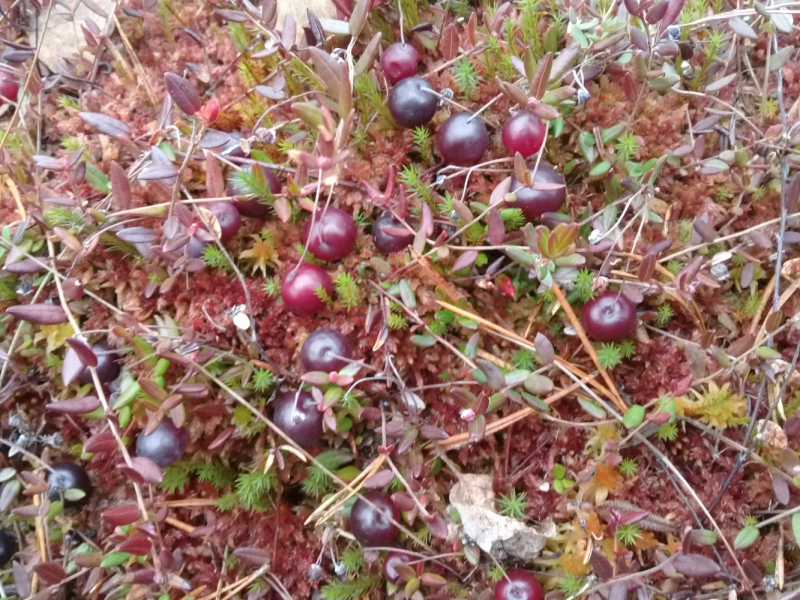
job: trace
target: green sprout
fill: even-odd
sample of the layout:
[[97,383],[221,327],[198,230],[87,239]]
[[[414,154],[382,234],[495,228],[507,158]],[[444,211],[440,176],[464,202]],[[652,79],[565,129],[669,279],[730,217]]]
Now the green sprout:
[[622,360],[622,353],[620,347],[614,343],[603,343],[597,352],[598,358],[601,365],[604,369],[611,369],[619,365]]
[[657,308],[657,314],[655,320],[656,324],[660,327],[665,326],[674,316],[674,312],[669,304],[663,304]]
[[621,525],[617,528],[616,535],[617,539],[626,546],[631,546],[635,545],[637,540],[641,537],[641,529],[635,524],[629,524],[625,525]]
[[526,493],[523,492],[517,496],[516,490],[512,489],[509,495],[501,495],[498,501],[500,508],[499,513],[510,518],[523,519],[525,518],[525,509],[527,508]]
[[636,473],[638,469],[638,465],[635,459],[623,459],[618,466],[620,473],[627,477],[632,477]]

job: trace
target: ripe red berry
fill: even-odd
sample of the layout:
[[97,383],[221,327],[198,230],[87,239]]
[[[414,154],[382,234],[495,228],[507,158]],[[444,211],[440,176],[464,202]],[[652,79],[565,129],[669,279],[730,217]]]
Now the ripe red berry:
[[[103,384],[107,384],[115,380],[120,373],[119,356],[111,347],[104,343],[100,343],[92,345],[92,349],[96,356],[98,361],[96,368],[99,380]],[[64,358],[64,363],[71,364],[74,362],[80,362],[78,355],[70,346],[66,352]],[[79,377],[80,381],[84,383],[93,383],[90,368],[85,368],[81,373]]]
[[15,536],[5,531],[0,531],[0,568],[4,567],[10,562],[17,550],[17,540]]
[[[239,199],[233,202],[234,206],[239,212],[243,216],[261,219],[265,219],[269,217],[271,213],[271,207],[254,198],[249,200]],[[261,165],[256,165],[262,172],[271,192],[274,194],[280,193],[281,189],[280,181],[273,171]],[[228,180],[226,188],[226,195],[239,197],[244,192],[236,186],[236,179],[234,178]],[[251,165],[243,165],[242,169],[251,169]]]
[[[393,217],[390,212],[385,212],[372,224],[372,234],[376,247],[382,252],[388,254],[406,250],[409,245],[413,243],[415,235],[405,227],[403,223]],[[387,229],[402,230],[405,234],[398,231],[391,233],[385,230]]]
[[[357,233],[357,228],[353,216],[335,207],[330,206],[323,211],[319,210],[314,218],[310,217],[305,222],[302,233],[303,241],[307,246],[309,251],[318,259],[329,261],[337,260],[345,257],[350,254],[355,244]],[[312,232],[312,219],[314,223]]]
[[598,342],[616,342],[628,337],[636,328],[636,312],[633,303],[625,296],[618,292],[609,290],[584,304],[582,311],[582,325],[589,336]]
[[[357,500],[353,506],[350,518],[352,533],[361,544],[367,546],[385,546],[393,544],[396,540],[399,530],[392,520],[399,522],[400,513],[388,495],[378,491],[369,491]],[[367,503],[365,499],[372,503],[377,509]]]
[[224,243],[234,237],[239,230],[242,222],[241,215],[231,202],[220,201],[209,203],[206,208],[216,219],[220,229],[220,240]]
[[415,77],[408,77],[395,85],[389,92],[388,105],[389,111],[396,122],[403,127],[412,128],[423,125],[431,121],[437,109],[439,98],[435,95],[424,90],[434,90],[433,86],[426,80]]
[[526,571],[518,569],[511,569],[506,572],[506,577],[502,578],[495,586],[495,600],[543,600],[544,596],[542,588],[539,582],[533,575]]
[[86,501],[92,493],[92,486],[91,481],[85,469],[79,465],[67,462],[52,464],[52,471],[48,475],[47,480],[50,486],[51,491],[48,497],[49,501],[63,500],[62,491],[69,489],[78,489],[84,492],[85,496],[81,499],[76,501],[69,501],[64,499],[64,506],[70,507],[79,505]]
[[471,113],[464,112],[451,115],[440,127],[437,133],[436,142],[438,153],[446,163],[459,166],[472,166],[478,164],[486,151],[489,139],[487,130],[482,120]]
[[406,78],[413,77],[416,73],[417,67],[419,60],[419,55],[415,48],[409,43],[393,43],[384,52],[381,58],[381,64],[388,80],[392,83],[396,83]]
[[550,190],[538,190],[531,187],[525,187],[517,180],[516,176],[512,176],[510,191],[515,193],[516,201],[509,206],[520,208],[528,222],[532,222],[546,212],[556,212],[561,208],[566,198],[566,188],[564,178],[550,166],[540,163],[537,169],[535,163],[528,168],[531,173],[536,169],[533,181],[559,184],[564,187]]
[[520,110],[510,117],[505,123],[502,130],[502,140],[505,148],[513,156],[519,151],[523,157],[528,157],[538,152],[544,141],[547,127],[539,117],[526,110]]
[[320,311],[325,307],[325,303],[319,297],[316,292],[317,288],[321,287],[330,295],[333,290],[332,282],[328,274],[319,266],[308,263],[303,263],[289,271],[283,279],[281,287],[281,295],[287,308],[296,314],[303,315],[309,315]]
[[137,455],[148,458],[161,467],[165,467],[179,460],[184,454],[189,440],[185,429],[176,427],[170,418],[163,418],[158,427],[147,436],[143,430],[137,437],[136,448]]
[[290,392],[280,395],[274,410],[273,419],[274,424],[296,443],[303,447],[315,445],[323,435],[323,413],[317,409],[318,404],[313,398],[312,394],[308,392]]
[[13,75],[3,70],[0,70],[0,107],[6,99],[16,102],[18,97],[19,84],[13,79]]
[[383,567],[383,573],[386,580],[393,584],[397,585],[401,580],[400,574],[396,571],[396,566],[402,564],[407,564],[410,562],[418,561],[420,558],[402,551],[393,551],[388,553],[384,560]]
[[340,332],[330,328],[321,328],[310,334],[304,341],[301,352],[301,361],[304,368],[308,371],[318,371],[329,372],[338,371],[346,366],[348,362],[336,357],[352,358],[353,353],[351,345],[347,338]]

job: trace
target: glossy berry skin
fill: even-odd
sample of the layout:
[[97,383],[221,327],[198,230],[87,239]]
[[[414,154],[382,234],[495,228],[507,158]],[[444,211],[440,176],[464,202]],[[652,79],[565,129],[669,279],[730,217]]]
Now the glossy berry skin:
[[60,492],[69,489],[77,489],[81,490],[86,494],[83,498],[77,501],[70,501],[64,500],[64,506],[68,507],[80,505],[88,499],[92,491],[92,486],[91,481],[85,469],[79,465],[67,462],[52,465],[53,471],[48,474],[47,480],[52,491],[47,497],[52,501],[63,499]]
[[[247,200],[240,199],[233,202],[234,206],[242,216],[261,219],[267,219],[271,214],[271,208],[267,205],[254,198]],[[256,168],[260,168],[270,189],[273,194],[278,194],[281,190],[281,182],[272,170],[257,164]],[[229,180],[226,189],[226,194],[230,196],[237,196],[242,193],[234,184],[235,180]],[[244,165],[242,169],[251,169],[250,165]]]
[[[415,235],[410,231],[408,231],[403,223],[393,217],[391,213],[386,212],[373,223],[372,228],[372,234],[375,245],[383,253],[389,254],[405,250],[413,243]],[[396,235],[384,231],[385,228],[393,228],[406,230],[408,234]]]
[[338,371],[346,366],[348,362],[332,355],[349,358],[353,356],[351,344],[343,334],[331,328],[321,328],[310,334],[304,341],[301,352],[301,361],[304,368],[308,371],[321,371],[329,373],[334,371]]
[[[550,190],[540,190],[523,186],[516,177],[512,175],[510,191],[515,193],[517,198],[515,202],[509,206],[521,209],[527,222],[532,222],[547,212],[556,212],[562,207],[566,198],[566,187]],[[533,179],[536,182],[556,183],[564,185],[566,180],[550,166],[540,163]],[[529,166],[529,171],[533,173],[536,164]]]
[[[350,521],[352,533],[361,544],[367,546],[386,546],[394,544],[399,532],[398,528],[387,515],[391,515],[395,522],[399,522],[401,514],[388,495],[378,491],[369,491],[356,501],[351,511]],[[382,510],[380,512],[368,504],[362,499],[366,499]]]
[[234,207],[233,203],[221,201],[209,203],[206,208],[209,212],[215,216],[220,228],[220,240],[224,243],[234,237],[241,227],[242,221],[240,212]]
[[323,435],[323,413],[317,409],[318,403],[314,401],[313,396],[308,392],[289,392],[281,395],[276,404],[273,416],[273,422],[278,427],[291,439],[300,446],[305,447],[316,444]]
[[0,531],[0,568],[5,567],[10,562],[17,550],[17,540],[13,535],[5,531]]
[[473,117],[473,113],[461,112],[450,116],[439,128],[436,138],[436,146],[439,154],[446,163],[458,166],[474,166],[480,162],[488,146],[489,139],[488,132],[484,123],[479,117]]
[[413,128],[423,125],[431,121],[437,109],[439,98],[435,95],[424,90],[434,90],[433,86],[426,80],[415,77],[408,77],[395,85],[390,91],[388,101],[388,108],[395,121],[404,128]]
[[615,291],[608,290],[585,304],[582,310],[582,325],[589,336],[598,342],[616,342],[626,338],[636,329],[636,313],[635,306],[626,296]]
[[542,588],[539,582],[533,575],[526,571],[518,569],[511,569],[506,572],[507,578],[503,578],[496,584],[494,596],[496,600],[543,600],[544,596]]
[[381,58],[381,64],[384,72],[388,80],[392,83],[396,83],[406,78],[413,77],[416,73],[419,60],[419,55],[415,48],[409,43],[393,43],[384,52]]
[[396,571],[396,566],[402,564],[407,564],[411,562],[419,560],[419,557],[400,551],[393,551],[388,553],[384,560],[383,567],[383,573],[386,580],[395,585],[399,584],[401,580],[400,574]]
[[338,260],[350,254],[355,244],[357,233],[357,228],[354,220],[351,215],[335,207],[330,206],[323,212],[319,210],[313,219],[314,223],[312,232],[312,220],[311,216],[305,222],[302,233],[303,242],[308,246],[308,250],[318,259],[329,261]]
[[504,147],[512,156],[519,152],[524,157],[528,157],[538,152],[543,144],[547,128],[541,119],[529,111],[519,110],[505,122],[502,131],[502,139]]
[[163,418],[158,427],[147,436],[143,431],[138,435],[136,443],[136,451],[138,456],[142,456],[150,459],[161,467],[165,467],[179,460],[184,455],[188,441],[188,437],[185,429],[176,427],[170,418]]
[[[107,384],[115,380],[118,376],[120,372],[119,355],[110,348],[107,344],[101,343],[92,345],[92,349],[97,357],[98,363],[96,368],[99,380],[103,384]],[[93,383],[90,368],[85,368],[79,377],[81,383]],[[74,360],[79,360],[76,353],[72,348],[68,348],[64,360],[66,362]]]
[[298,315],[309,315],[319,312],[325,307],[325,303],[318,297],[315,290],[320,286],[330,295],[333,290],[332,282],[328,274],[319,266],[308,263],[301,263],[296,269],[294,268],[287,273],[282,282],[281,289],[281,296],[287,308]]

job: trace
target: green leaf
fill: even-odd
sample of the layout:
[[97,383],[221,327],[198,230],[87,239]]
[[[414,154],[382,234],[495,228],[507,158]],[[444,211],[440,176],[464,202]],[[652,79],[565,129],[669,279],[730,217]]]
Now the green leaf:
[[88,184],[103,194],[108,194],[111,190],[109,178],[99,169],[95,166],[87,163],[86,168],[85,179]]
[[76,488],[71,488],[63,491],[63,495],[65,500],[73,502],[80,500],[84,498],[86,494],[83,490]]
[[583,398],[578,398],[579,403],[585,412],[598,419],[604,419],[607,415],[605,411],[601,407],[594,403],[590,401]]
[[131,556],[131,554],[126,552],[112,552],[104,558],[100,565],[101,568],[107,568],[119,566],[126,562]]
[[762,346],[756,349],[756,354],[759,358],[766,359],[773,359],[780,358],[782,355],[777,351],[767,346]]
[[525,267],[531,267],[535,264],[537,255],[530,253],[519,247],[507,247],[503,250],[511,259]]
[[564,466],[558,463],[556,463],[553,468],[553,476],[555,480],[560,480],[564,478],[566,474],[566,470]]
[[755,526],[749,525],[740,530],[734,541],[734,549],[743,549],[752,545],[759,537],[759,531]]
[[605,174],[611,170],[611,164],[607,161],[602,161],[594,166],[590,171],[589,176],[600,176]]
[[626,124],[620,123],[605,129],[601,131],[601,141],[604,145],[614,141],[625,132]]
[[783,67],[789,60],[794,52],[795,48],[791,45],[783,48],[769,58],[769,71],[776,71]]
[[680,76],[674,74],[655,78],[648,81],[648,84],[651,89],[658,91],[666,91],[670,89],[680,82]]
[[436,340],[433,336],[427,335],[412,335],[411,342],[415,345],[420,347],[427,348],[434,346],[436,344]]
[[633,405],[628,409],[623,418],[623,424],[629,429],[637,428],[643,422],[645,415],[645,408],[639,405]]
[[796,543],[800,543],[800,513],[797,513],[792,516],[791,522],[792,530]]

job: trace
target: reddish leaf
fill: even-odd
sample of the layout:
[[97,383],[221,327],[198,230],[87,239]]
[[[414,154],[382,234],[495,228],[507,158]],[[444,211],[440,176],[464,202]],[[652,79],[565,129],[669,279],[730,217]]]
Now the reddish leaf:
[[440,50],[444,59],[447,61],[453,60],[458,54],[460,41],[456,25],[454,23],[450,23],[444,30],[441,39],[440,46]]
[[431,425],[424,425],[420,428],[420,432],[423,438],[431,440],[443,440],[448,438],[449,434],[442,429]]
[[541,333],[537,333],[534,339],[534,346],[539,356],[539,360],[543,366],[550,364],[555,361],[555,353],[553,345],[547,337]]
[[649,52],[649,39],[647,35],[642,30],[635,26],[631,26],[630,31],[631,40],[636,47],[644,52]]
[[478,256],[478,252],[474,250],[469,250],[464,252],[463,252],[455,262],[452,268],[454,272],[455,271],[459,271],[466,268],[470,267],[474,263]]
[[490,210],[489,214],[488,231],[488,237],[492,245],[499,246],[503,244],[505,237],[505,226],[501,214],[494,205]]
[[679,554],[672,563],[673,567],[677,572],[690,577],[706,577],[714,575],[719,572],[720,568],[716,562],[704,556],[695,554]]
[[[244,22],[248,20],[245,14],[241,12],[228,9],[220,8],[216,8],[215,12],[225,19],[232,22]],[[193,113],[186,113],[189,114],[195,114]]]
[[640,264],[638,275],[639,282],[649,282],[652,278],[655,271],[656,261],[656,256],[651,253],[647,253],[643,258]]
[[755,273],[755,265],[751,262],[747,262],[742,268],[740,275],[740,284],[743,289],[749,287],[753,280]]
[[645,18],[650,25],[658,22],[666,15],[669,4],[668,0],[660,0],[653,4],[647,12]]
[[505,194],[509,193],[511,186],[511,177],[509,176],[502,180],[492,192],[490,199],[490,205],[493,206],[503,201]]
[[772,486],[775,497],[778,502],[783,505],[788,505],[790,501],[790,491],[787,482],[782,478],[772,475]]
[[42,155],[34,155],[33,158],[36,165],[40,168],[55,171],[65,171],[68,167],[66,162],[60,159]]
[[475,360],[475,362],[479,368],[484,374],[488,380],[488,384],[495,390],[499,390],[505,387],[505,378],[501,370],[493,363],[485,359],[480,358]]
[[155,230],[147,227],[131,227],[115,232],[118,238],[126,242],[134,244],[148,244],[153,242],[158,239],[159,235]]
[[122,526],[131,524],[139,520],[141,513],[139,507],[135,504],[123,504],[107,510],[101,513],[101,518],[112,526]]
[[615,582],[611,587],[608,594],[608,600],[626,600],[628,593],[628,588],[626,582]]
[[394,472],[388,469],[384,469],[367,478],[364,482],[364,487],[371,489],[377,489],[382,488],[392,482],[395,477]]
[[178,172],[174,165],[170,164],[160,164],[152,163],[143,169],[138,176],[140,181],[167,180],[177,176]]
[[798,199],[800,199],[800,172],[797,172],[789,182],[785,195],[785,203],[786,209],[789,213],[793,213],[797,210]]
[[146,536],[142,534],[139,534],[132,536],[119,545],[116,551],[125,552],[139,556],[145,556],[149,554],[152,548],[152,541]]
[[201,99],[193,85],[186,79],[174,73],[166,73],[164,76],[165,85],[168,93],[175,103],[182,111],[188,115],[194,115],[201,109],[202,105]]
[[227,428],[211,442],[208,446],[208,450],[214,450],[222,445],[236,432],[236,428],[232,426]]
[[309,27],[313,35],[316,40],[317,44],[321,45],[325,42],[326,36],[322,25],[319,19],[313,11],[309,7],[306,10]]
[[712,227],[708,223],[708,222],[698,217],[694,221],[693,226],[694,230],[702,239],[704,241],[708,243],[713,243],[716,238],[716,233]]
[[435,515],[433,520],[427,522],[427,527],[433,536],[439,539],[447,539],[447,524],[439,514]]
[[129,181],[125,171],[116,161],[111,161],[109,168],[109,174],[111,182],[113,199],[118,210],[126,210],[130,208],[131,202],[131,190]]
[[43,583],[48,586],[57,585],[67,577],[67,574],[63,567],[59,564],[54,562],[45,562],[34,566],[33,569]]
[[266,551],[259,548],[251,547],[242,547],[234,549],[233,554],[244,561],[257,565],[263,565],[268,563],[270,559],[270,555]]
[[10,273],[19,274],[35,274],[47,270],[46,266],[39,260],[28,258],[11,263],[5,266],[4,270]]
[[668,0],[668,7],[663,16],[661,17],[660,30],[665,31],[667,27],[676,21],[684,6],[686,0]]
[[295,43],[296,37],[296,23],[291,13],[287,12],[285,16],[281,33],[281,45],[287,50],[291,49]]
[[421,207],[422,209],[421,228],[426,236],[431,236],[434,231],[434,226],[433,215],[431,210],[427,203],[423,202]]
[[89,413],[101,407],[100,401],[95,396],[87,396],[55,402],[45,406],[46,410],[57,413],[64,414],[74,414],[79,415]]
[[168,394],[164,389],[152,380],[145,378],[139,378],[138,382],[142,390],[146,394],[155,400],[162,402],[167,398]]
[[37,304],[18,305],[7,308],[5,312],[21,320],[40,325],[56,325],[62,323],[67,320],[67,316],[64,310],[59,305],[53,304],[35,303]]
[[123,122],[117,119],[100,113],[84,112],[80,112],[79,115],[84,122],[98,130],[101,133],[114,137],[125,137],[129,136],[131,132],[129,127]]
[[29,596],[31,592],[31,585],[30,576],[21,563],[14,561],[12,565],[12,569],[17,595],[21,598],[25,598]]
[[590,560],[592,566],[595,572],[600,579],[610,579],[614,576],[614,571],[612,566],[608,559],[598,551],[594,550],[591,555]]
[[81,362],[87,367],[96,367],[98,364],[98,360],[96,355],[90,346],[81,340],[73,337],[68,337],[64,340],[78,356]]
[[629,72],[626,72],[622,78],[622,82],[623,90],[626,96],[626,98],[629,102],[634,103],[637,101],[638,94],[634,80],[632,76]]
[[89,453],[110,452],[116,450],[118,446],[116,440],[110,431],[104,431],[91,436],[83,445],[83,451]]
[[146,457],[138,456],[132,459],[131,464],[132,468],[139,474],[144,482],[152,484],[160,484],[163,480],[164,474],[160,467],[152,460]]

